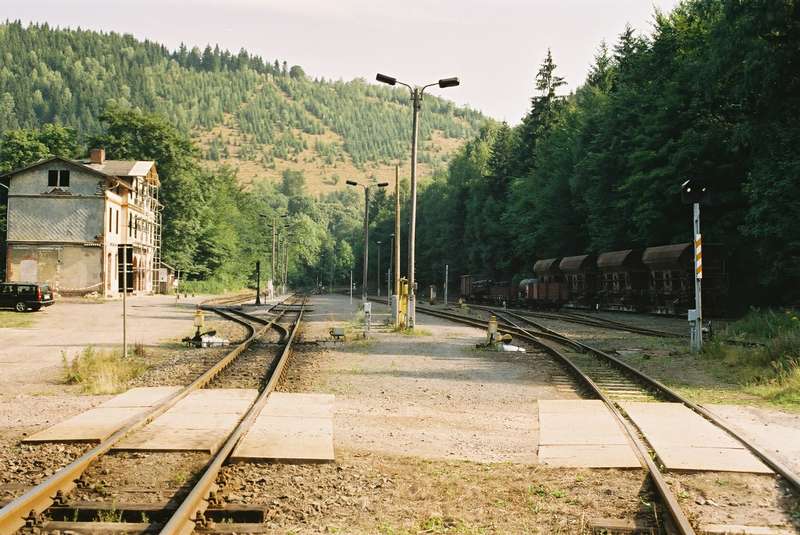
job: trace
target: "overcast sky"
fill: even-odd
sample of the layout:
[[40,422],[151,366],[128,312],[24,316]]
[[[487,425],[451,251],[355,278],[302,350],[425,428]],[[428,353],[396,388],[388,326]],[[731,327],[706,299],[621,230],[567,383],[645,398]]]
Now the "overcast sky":
[[338,79],[366,78],[373,81],[376,72],[383,72],[412,83],[429,83],[443,77],[459,76],[463,86],[440,91],[442,95],[499,119],[517,123],[527,110],[533,91],[533,78],[549,46],[560,71],[573,91],[584,79],[601,39],[612,45],[628,23],[640,32],[650,33],[656,8],[668,12],[679,0],[253,0],[0,0],[0,18],[121,32],[160,42],[172,49],[184,42],[188,45],[216,44],[237,52],[242,47],[269,60],[277,59],[302,66],[309,75]]

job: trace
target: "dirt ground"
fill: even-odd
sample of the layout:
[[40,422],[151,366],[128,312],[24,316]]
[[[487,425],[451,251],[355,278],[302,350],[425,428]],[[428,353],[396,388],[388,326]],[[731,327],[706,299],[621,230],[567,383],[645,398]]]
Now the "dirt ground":
[[[375,328],[370,340],[352,340],[323,352],[313,352],[310,347],[296,350],[284,388],[291,391],[309,391],[336,394],[336,447],[348,450],[413,456],[429,459],[469,460],[479,462],[504,462],[535,463],[538,442],[537,399],[578,399],[578,393],[557,389],[552,379],[565,376],[560,368],[539,352],[499,353],[476,350],[475,344],[484,341],[484,331],[420,315],[419,329],[424,335],[406,335]],[[315,318],[325,319],[348,303],[346,297],[314,296]],[[311,339],[314,333],[325,332],[312,316],[304,339]],[[313,369],[308,369],[300,362],[314,359]],[[375,313],[385,312],[385,307],[373,303]]]

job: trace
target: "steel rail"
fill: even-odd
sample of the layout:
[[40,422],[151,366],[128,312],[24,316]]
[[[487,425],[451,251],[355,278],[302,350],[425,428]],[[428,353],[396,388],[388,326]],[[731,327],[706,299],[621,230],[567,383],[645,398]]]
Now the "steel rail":
[[[652,480],[668,511],[671,519],[682,535],[695,535],[696,533],[685,513],[680,506],[676,497],[672,492],[662,473],[650,456],[649,450],[639,437],[637,430],[622,414],[615,404],[604,393],[594,381],[581,370],[567,357],[550,344],[545,342],[541,338],[564,344],[569,340],[562,336],[544,336],[540,333],[534,334],[514,325],[497,326],[499,331],[513,334],[538,346],[559,360],[606,405],[626,432],[630,441],[634,444],[640,461]],[[458,314],[444,312],[424,307],[418,307],[419,312],[477,326],[484,327],[485,323],[471,318],[467,318]]]
[[116,432],[82,455],[0,509],[0,535],[10,535],[24,526],[29,518],[34,519],[59,499],[66,495],[76,486],[76,482],[94,461],[109,451],[130,432],[140,429],[171,408],[190,393],[206,385],[240,355],[259,336],[269,327],[265,326],[258,332],[252,325],[221,310],[211,307],[206,307],[224,318],[242,325],[248,330],[248,337],[224,357],[187,386],[148,411],[125,420]]
[[[587,351],[601,358],[647,385],[650,389],[662,394],[671,400],[685,405],[723,430],[739,442],[793,486],[800,493],[800,475],[796,474],[792,470],[773,455],[752,443],[745,437],[742,432],[719,418],[703,406],[692,401],[671,389],[667,386],[627,363],[601,350],[580,342],[576,342]],[[520,316],[521,321],[528,321],[526,317]]]
[[271,371],[269,381],[256,400],[223,445],[217,452],[206,468],[204,473],[160,532],[162,535],[189,534],[193,532],[198,522],[202,521],[202,515],[208,507],[208,497],[215,489],[216,485],[215,481],[224,463],[233,451],[236,445],[253,424],[281,377],[290,353],[292,343],[302,321],[306,299],[304,298],[296,319],[278,360]]
[[[686,336],[681,334],[672,332],[635,326],[603,318],[593,318],[583,314],[568,312],[556,312],[550,313],[546,312],[524,311],[517,309],[511,310],[503,309],[503,312],[512,312],[516,314],[522,314],[529,316],[585,325],[594,327],[625,331],[645,335],[666,338],[685,338]],[[501,310],[496,307],[481,305],[469,305],[475,308],[486,310],[496,311]]]
[[[269,324],[272,328],[279,332],[280,336],[280,342],[284,341],[289,334],[288,330],[283,326],[276,322],[270,322],[271,318],[267,319],[256,316],[237,309],[229,308],[227,311],[244,318],[265,325]],[[281,309],[277,314],[283,314],[294,311],[290,309]]]

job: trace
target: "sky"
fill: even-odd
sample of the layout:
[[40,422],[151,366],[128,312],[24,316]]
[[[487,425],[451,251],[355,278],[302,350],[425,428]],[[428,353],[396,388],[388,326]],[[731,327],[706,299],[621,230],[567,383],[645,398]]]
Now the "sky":
[[0,18],[28,22],[47,22],[52,26],[71,27],[128,33],[176,48],[182,42],[203,48],[208,42],[237,52],[241,47],[266,59],[301,65],[309,76],[349,80],[358,77],[373,81],[377,72],[383,72],[415,86],[452,76],[460,77],[462,86],[430,91],[515,125],[528,110],[538,68],[550,47],[560,75],[567,81],[566,91],[574,90],[585,78],[598,47],[603,39],[611,46],[628,23],[641,33],[651,33],[656,9],[668,12],[679,0],[238,0],[0,0]]

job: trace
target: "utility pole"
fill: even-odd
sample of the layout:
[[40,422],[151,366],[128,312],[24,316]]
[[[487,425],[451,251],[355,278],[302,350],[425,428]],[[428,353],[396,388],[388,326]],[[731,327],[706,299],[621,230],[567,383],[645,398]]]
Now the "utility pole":
[[449,269],[449,265],[445,264],[445,273],[444,294],[444,304],[446,308],[448,304],[448,283]]
[[376,241],[376,243],[378,247],[378,273],[377,282],[378,280],[377,289],[377,294],[379,298],[381,294],[381,272],[380,267],[381,261],[380,263],[381,255],[381,246],[382,242],[380,241]]
[[261,277],[261,265],[260,260],[256,260],[257,283],[257,293],[255,303],[255,305],[261,305],[260,281]]
[[272,234],[272,246],[271,265],[271,269],[270,276],[272,289],[273,293],[277,283],[275,275],[276,269],[276,262],[277,236],[277,217],[273,217]]
[[[347,180],[346,184],[350,186],[360,186],[364,188],[365,194],[364,225],[364,255],[363,264],[362,287],[362,302],[367,303],[368,264],[369,225],[369,190],[371,185],[360,184],[352,180]],[[388,186],[388,182],[373,184],[378,187],[381,188]]]
[[[389,266],[387,272],[387,296],[390,296],[390,306],[393,307],[394,305],[392,301],[394,300],[393,287],[393,277],[394,257],[395,239],[395,235],[393,232],[390,236],[390,259]],[[392,313],[394,319],[394,310]]]
[[352,305],[353,295],[353,272],[351,268],[350,273],[350,277],[349,296],[349,300],[351,305]]

